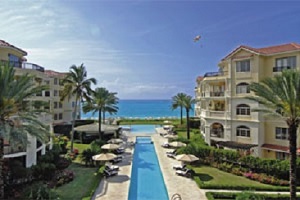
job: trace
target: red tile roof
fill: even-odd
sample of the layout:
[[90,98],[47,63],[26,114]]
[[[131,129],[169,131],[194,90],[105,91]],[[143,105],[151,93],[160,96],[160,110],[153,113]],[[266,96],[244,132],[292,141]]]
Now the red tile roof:
[[285,44],[273,46],[261,48],[255,48],[248,46],[242,45],[238,47],[235,49],[224,58],[221,60],[224,60],[228,58],[240,50],[243,49],[254,52],[254,53],[259,54],[268,55],[278,53],[288,52],[293,51],[300,51],[300,44],[296,43],[287,43],[289,44]]
[[63,72],[58,72],[51,70],[45,70],[45,74],[49,76],[56,76],[63,77],[68,74]]
[[15,45],[12,45],[7,42],[3,40],[0,40],[0,47],[3,46],[4,47],[8,47],[16,49],[19,51],[21,51],[24,55],[25,57],[27,54],[27,52],[19,48],[14,46]]
[[[289,153],[289,147],[279,145],[271,144],[263,144],[261,147],[263,148],[272,150],[277,151]],[[300,148],[298,148],[297,151],[297,153],[300,153]]]

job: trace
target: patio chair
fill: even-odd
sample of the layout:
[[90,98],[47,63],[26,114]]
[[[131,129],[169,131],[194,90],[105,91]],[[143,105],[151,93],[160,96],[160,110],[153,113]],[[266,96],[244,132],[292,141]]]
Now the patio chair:
[[161,145],[161,146],[165,148],[169,148],[170,146],[168,142],[166,142]]
[[185,170],[186,168],[186,164],[181,165],[181,164],[177,165],[174,165],[173,168],[175,170]]
[[110,162],[115,163],[117,163],[122,161],[123,157],[124,156],[119,155]]
[[182,176],[190,178],[193,176],[193,171],[190,169],[186,168],[182,170],[176,170],[176,174],[180,176]]
[[125,149],[121,147],[121,148],[116,149],[115,152],[117,154],[121,154],[125,152]]
[[114,170],[117,171],[119,170],[119,166],[110,164],[111,163],[106,163],[105,166],[105,170],[110,171]]
[[107,178],[118,174],[118,171],[114,170],[110,171],[106,170],[104,170],[104,176]]
[[176,150],[174,150],[170,152],[166,152],[167,156],[171,158],[176,158],[174,157],[178,154],[176,154]]

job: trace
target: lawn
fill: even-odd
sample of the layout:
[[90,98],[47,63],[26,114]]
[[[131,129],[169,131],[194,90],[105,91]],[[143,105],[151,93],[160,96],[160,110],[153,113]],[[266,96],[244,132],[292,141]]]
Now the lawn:
[[220,170],[212,167],[207,166],[203,166],[199,167],[193,167],[194,170],[196,174],[205,186],[217,186],[217,188],[228,188],[228,186],[235,187],[256,188],[260,187],[261,188],[265,187],[268,188],[272,187],[273,189],[278,188],[275,186],[273,186],[265,184],[260,183],[246,178],[241,176],[237,176]]
[[79,164],[74,163],[70,165],[68,169],[72,170],[75,174],[75,176],[74,180],[69,183],[55,189],[55,191],[59,196],[60,199],[69,199],[80,200],[84,197],[89,196],[92,190],[99,184],[101,177],[97,176],[96,177],[96,172],[97,168],[85,167],[84,166]]

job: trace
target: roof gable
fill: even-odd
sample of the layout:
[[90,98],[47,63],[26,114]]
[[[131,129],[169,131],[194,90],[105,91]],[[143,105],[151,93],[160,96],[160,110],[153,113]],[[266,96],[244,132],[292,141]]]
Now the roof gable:
[[15,45],[12,45],[7,42],[3,40],[0,40],[0,48],[2,46],[3,47],[7,47],[15,49],[21,52],[22,52],[22,53],[25,57],[27,54],[27,52],[19,48],[14,46]]

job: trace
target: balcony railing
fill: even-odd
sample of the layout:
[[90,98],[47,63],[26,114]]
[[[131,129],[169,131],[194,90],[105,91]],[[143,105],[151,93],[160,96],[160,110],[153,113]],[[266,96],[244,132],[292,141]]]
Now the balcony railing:
[[204,74],[204,77],[211,77],[222,76],[225,74],[222,72],[208,72]]
[[286,69],[293,69],[296,67],[285,66],[281,66],[283,67],[273,67],[273,72],[281,72]]
[[27,69],[32,69],[43,72],[45,71],[44,67],[42,67],[36,64],[25,62],[9,61],[4,60],[0,60],[0,64],[7,64],[12,67]]
[[224,96],[224,91],[220,91],[216,92],[210,92],[210,97],[213,97]]
[[18,153],[22,152],[26,152],[26,148],[21,146],[16,146],[18,147],[14,146],[4,146],[4,155]]

